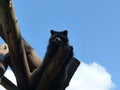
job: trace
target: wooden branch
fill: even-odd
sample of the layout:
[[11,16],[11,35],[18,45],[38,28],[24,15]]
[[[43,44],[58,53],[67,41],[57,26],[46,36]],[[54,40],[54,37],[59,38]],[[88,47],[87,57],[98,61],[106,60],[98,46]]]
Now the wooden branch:
[[[72,55],[73,51],[70,47],[59,47],[57,51],[52,54],[54,54],[51,59],[51,57],[47,57],[47,61],[48,60],[50,61],[43,62],[42,66],[40,66],[41,62],[38,61],[40,61],[36,54],[33,50],[29,45],[21,36],[17,21],[12,3],[12,0],[0,0],[0,22],[2,26],[0,26],[1,31],[0,34],[2,33],[2,37],[7,43],[9,47],[10,52],[8,56],[5,60],[6,61],[7,59],[7,61],[11,67],[15,75],[17,80],[18,88],[11,83],[4,77],[3,76],[3,81],[7,81],[8,85],[5,83],[7,82],[3,82],[3,86],[4,86],[9,90],[18,90],[19,87],[20,89],[21,90],[66,90],[64,89],[68,86],[71,79],[79,64],[75,58],[71,59],[72,58],[71,53]],[[34,73],[33,71],[31,78],[30,75],[30,71],[32,72],[35,68],[36,69]],[[3,63],[0,65],[3,70],[5,65]],[[30,87],[29,84],[29,76],[30,78]],[[11,60],[10,58],[11,56]],[[30,69],[29,68],[30,66]],[[37,68],[38,67],[40,68]]]
[[73,57],[71,55],[73,52],[71,48],[72,47],[60,47],[55,55],[51,61],[46,67],[42,75],[42,77],[40,77],[40,80],[37,86],[36,90],[51,90],[51,88],[54,83],[55,79],[60,72],[66,64],[68,61],[69,63],[69,60]]
[[2,44],[1,46],[0,44],[0,80],[1,78],[0,84],[5,88],[8,90],[19,90],[13,83],[4,76],[3,76],[8,66],[8,64],[5,59],[5,55],[6,56],[8,52],[8,48],[6,44]]
[[4,76],[1,80],[1,85],[8,90],[21,90],[17,88],[19,87],[17,87],[9,80],[5,77]]
[[37,54],[31,46],[26,42],[24,38],[22,38],[23,40],[26,53],[28,62],[29,63],[30,71],[33,72],[33,70],[41,66],[42,62]]
[[[30,83],[32,90],[50,90],[50,87],[51,89],[53,83],[55,79],[55,78],[64,66],[65,66],[66,62],[68,62],[70,58],[72,58],[71,56],[72,50],[71,48],[61,47],[59,47],[57,51],[56,50],[56,54],[55,52],[53,56],[51,59],[51,56],[47,54],[49,56],[48,58],[50,57],[51,60],[46,61],[46,62],[43,61],[43,63],[41,67],[37,69],[33,74],[32,72],[32,77],[29,79],[31,80]],[[50,63],[45,63],[47,62],[48,62]],[[47,57],[46,55],[45,57]]]
[[2,24],[3,32],[7,41],[7,43],[9,47],[10,54],[12,59],[11,62],[12,60],[12,64],[13,68],[12,69],[16,77],[17,81],[18,87],[23,90],[29,90],[29,80],[30,72],[27,60],[26,54],[24,49],[23,40],[22,41],[21,36],[18,24],[14,10],[12,3],[12,0],[0,0],[0,23]]
[[2,78],[8,66],[9,65],[4,64],[6,63],[0,62],[0,78]]
[[1,22],[0,23],[0,35],[5,42],[7,42],[7,41],[3,32],[3,30]]
[[80,61],[79,61],[75,58],[73,57],[66,65],[61,71],[56,78],[54,83],[51,89],[52,90],[66,90],[64,89],[68,86],[71,79],[74,74],[80,63]]
[[8,53],[8,48],[6,44],[2,44],[1,46],[0,44],[0,78],[3,77],[4,74],[8,66],[8,65],[5,61],[4,59],[6,54]]
[[[40,65],[41,67],[42,62],[38,55],[37,54],[34,50],[28,43],[24,38],[22,38],[23,40],[25,50],[27,58],[29,65],[30,71],[33,72],[33,70],[39,67]],[[0,35],[5,42],[7,42],[4,35],[1,23],[0,24]]]

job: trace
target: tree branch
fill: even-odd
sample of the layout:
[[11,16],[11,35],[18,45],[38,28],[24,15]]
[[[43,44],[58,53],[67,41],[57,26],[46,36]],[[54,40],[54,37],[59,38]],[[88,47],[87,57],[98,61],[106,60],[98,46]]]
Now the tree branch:
[[53,85],[55,81],[55,79],[59,73],[63,68],[64,66],[65,68],[66,63],[70,61],[69,60],[73,57],[71,55],[72,51],[71,47],[67,47],[66,49],[66,47],[62,47],[60,46],[55,53],[51,53],[53,54],[55,54],[51,57],[50,53],[45,55],[46,58],[47,56],[47,60],[45,57],[46,60],[44,60],[42,66],[37,69],[33,74],[32,72],[32,75],[30,79],[30,83],[32,90],[52,90],[51,88]]
[[55,55],[46,67],[41,77],[40,78],[39,82],[36,89],[34,90],[53,90],[51,88],[55,81],[55,79],[60,72],[66,64],[68,61],[69,63],[69,60],[73,57],[71,55],[73,52],[71,48],[72,47],[59,47],[57,53],[56,51]]
[[51,89],[52,90],[65,90],[65,89],[69,84],[70,81],[76,70],[80,64],[80,60],[79,62],[76,58],[73,57],[66,65],[60,72],[57,76],[53,85]]
[[5,38],[9,47],[10,54],[12,59],[11,62],[12,60],[12,64],[13,68],[12,69],[16,77],[18,86],[20,88],[23,90],[29,90],[29,80],[30,72],[27,60],[26,54],[24,49],[23,40],[22,41],[21,36],[18,24],[14,10],[12,3],[12,0],[0,0],[0,23],[2,24],[3,32],[5,36]]
[[8,66],[8,65],[5,61],[4,59],[6,54],[8,53],[8,48],[6,44],[2,44],[1,46],[0,44],[0,78],[3,77],[4,74]]
[[41,66],[42,62],[37,54],[31,46],[26,42],[24,38],[22,38],[23,40],[26,53],[28,62],[29,63],[30,71],[33,72],[33,70]]
[[1,85],[8,90],[21,90],[19,89],[9,80],[4,76],[1,80]]
[[[25,51],[27,56],[28,64],[29,62],[30,71],[33,72],[33,70],[39,67],[40,65],[41,67],[42,62],[38,55],[37,54],[34,50],[23,37],[22,37],[24,45]],[[5,34],[4,36],[3,29],[1,23],[0,24],[0,35],[5,42],[7,42],[6,38],[5,40]]]

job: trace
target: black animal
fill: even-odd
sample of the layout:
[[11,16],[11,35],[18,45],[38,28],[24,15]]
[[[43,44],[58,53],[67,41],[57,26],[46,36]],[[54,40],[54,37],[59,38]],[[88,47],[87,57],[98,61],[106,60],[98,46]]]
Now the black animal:
[[[32,73],[30,80],[31,78],[31,81],[37,81],[34,83],[30,83],[31,86],[32,84],[31,90],[34,90],[36,86],[39,81],[39,80],[40,79],[36,80],[37,78],[34,77],[42,77],[39,75],[43,75],[42,74],[46,68],[46,65],[49,64],[49,63],[57,52],[57,51],[59,48],[60,47],[73,49],[71,45],[70,47],[68,43],[69,42],[67,34],[68,34],[67,30],[62,31],[58,32],[58,31],[51,30],[51,34],[48,45],[47,50],[45,56],[43,60],[43,62],[40,68],[39,74],[35,73],[34,72],[38,71],[36,70],[38,69],[34,70],[33,75]],[[65,72],[67,68],[64,68],[66,69],[62,71],[65,71],[61,74],[63,74],[63,78],[61,78],[65,80],[67,76],[67,72]],[[53,87],[49,90],[59,90],[55,88],[60,86],[57,85],[58,82],[56,82],[56,84],[52,86]],[[73,52],[72,51],[69,57],[69,59],[73,56]]]
[[52,30],[51,31],[51,36],[49,40],[49,46],[52,45],[68,45],[68,39],[67,32],[68,34],[67,30],[66,30],[59,32]]
[[[69,45],[68,34],[67,36],[68,32],[67,30],[61,31],[57,31],[51,30],[51,34],[48,45],[46,54],[44,58],[45,62],[47,58],[47,61],[49,59],[46,57],[50,57],[49,58],[50,61],[53,56],[53,54],[54,56],[59,46],[65,47],[69,47]],[[72,47],[71,45],[71,49],[74,49]],[[73,54],[72,52],[71,57]]]

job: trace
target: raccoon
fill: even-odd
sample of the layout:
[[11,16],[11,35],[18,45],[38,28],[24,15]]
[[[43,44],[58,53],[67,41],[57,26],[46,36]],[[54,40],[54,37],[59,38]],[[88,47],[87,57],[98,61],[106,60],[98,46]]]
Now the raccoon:
[[52,45],[54,44],[59,45],[68,45],[68,39],[67,32],[68,34],[67,30],[66,30],[59,32],[52,30],[51,31],[51,36],[49,40],[49,45],[53,44]]
[[[49,58],[50,61],[53,56],[54,54],[55,56],[56,51],[57,51],[59,46],[67,47],[68,46],[69,48],[69,43],[67,42],[69,42],[67,34],[68,34],[68,31],[67,30],[61,31],[57,31],[51,30],[51,32],[50,30],[51,34],[48,45],[46,54],[44,60],[45,58],[45,62],[47,58],[47,61],[49,59],[46,57],[50,57]],[[72,46],[71,48],[73,49]]]

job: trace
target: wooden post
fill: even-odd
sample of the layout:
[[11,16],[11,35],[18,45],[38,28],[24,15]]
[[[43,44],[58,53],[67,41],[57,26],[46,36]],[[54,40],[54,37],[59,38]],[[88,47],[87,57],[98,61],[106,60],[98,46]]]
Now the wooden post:
[[29,90],[29,82],[30,72],[28,64],[26,55],[24,47],[23,40],[22,41],[21,36],[18,24],[14,10],[12,2],[12,0],[0,0],[0,23],[2,24],[3,32],[7,41],[7,42],[9,49],[12,60],[11,59],[12,63],[13,68],[12,69],[17,79],[17,83],[19,88],[23,90]]
[[1,80],[1,85],[7,89],[8,90],[21,90],[16,86],[9,80],[5,77],[2,77]]
[[[33,72],[33,70],[39,67],[40,65],[41,67],[42,61],[34,50],[23,37],[22,37],[25,50],[27,58],[29,65],[30,71]],[[3,29],[1,23],[0,24],[0,35],[5,42],[7,43],[7,40],[5,38],[5,34],[4,36]]]

